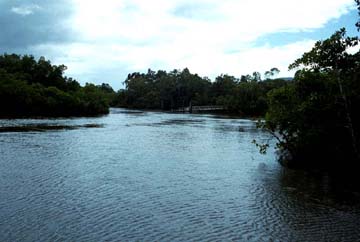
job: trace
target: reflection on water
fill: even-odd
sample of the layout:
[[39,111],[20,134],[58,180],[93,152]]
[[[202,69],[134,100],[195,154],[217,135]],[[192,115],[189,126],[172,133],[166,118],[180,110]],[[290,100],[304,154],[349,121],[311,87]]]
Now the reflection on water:
[[359,194],[350,190],[334,189],[333,182],[328,176],[310,174],[282,169],[277,163],[272,149],[266,156],[261,156],[251,142],[254,138],[259,141],[271,139],[268,135],[256,130],[254,122],[249,120],[231,119],[208,115],[172,114],[113,109],[109,116],[94,118],[34,120],[0,120],[0,127],[37,125],[81,127],[90,124],[103,124],[102,128],[83,128],[71,130],[48,130],[44,132],[0,132],[0,241],[175,241],[223,240],[248,241],[358,241],[360,237],[359,206]]
[[360,198],[358,193],[354,191],[344,189],[334,185],[332,180],[327,174],[313,173],[283,169],[279,169],[272,172],[272,176],[264,176],[257,179],[262,179],[264,192],[262,193],[261,198],[266,208],[262,223],[270,224],[270,230],[271,238],[282,238],[281,241],[358,241],[360,237],[360,203],[359,205]]

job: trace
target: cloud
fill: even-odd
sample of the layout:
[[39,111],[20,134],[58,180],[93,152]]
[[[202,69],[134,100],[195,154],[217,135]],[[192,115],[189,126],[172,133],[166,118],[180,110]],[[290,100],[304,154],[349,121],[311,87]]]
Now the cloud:
[[37,5],[33,4],[31,5],[24,5],[16,7],[12,7],[11,10],[13,12],[20,15],[25,16],[33,14],[36,10],[40,10],[41,8]]
[[216,21],[220,20],[225,17],[221,15],[216,9],[217,5],[210,2],[208,3],[194,2],[190,2],[192,3],[183,3],[178,5],[173,9],[172,14],[177,17],[188,19],[194,19],[210,21]]
[[[309,0],[303,0],[300,5],[298,1],[290,0],[278,0],[258,2],[247,0],[243,1],[231,0],[218,1],[208,0],[200,0],[195,3],[188,0],[176,0],[170,1],[160,0],[146,1],[134,0],[130,1],[122,0],[108,0],[106,3],[92,0],[87,1],[75,0],[76,16],[74,20],[74,27],[80,29],[84,36],[90,39],[94,38],[98,40],[104,37],[112,39],[147,40],[151,38],[164,39],[172,39],[178,35],[194,36],[206,35],[211,42],[215,34],[221,35],[223,39],[231,40],[250,41],[255,39],[262,35],[281,31],[288,32],[308,31],[323,27],[329,20],[337,18],[346,13],[354,6],[353,0],[321,0],[317,1]],[[134,10],[129,10],[129,4]]]
[[[11,46],[15,49],[27,46],[27,50],[38,55],[45,55],[56,63],[64,63],[69,67],[67,74],[83,81],[109,82],[116,88],[121,87],[121,83],[129,72],[144,71],[148,68],[170,70],[188,67],[192,71],[212,78],[222,73],[232,74],[237,76],[255,71],[263,72],[273,67],[281,68],[283,75],[292,75],[287,71],[287,66],[305,51],[309,50],[316,39],[316,34],[303,35],[303,33],[314,33],[347,14],[355,9],[353,0],[305,0],[301,1],[289,0],[256,1],[248,0],[197,0],[196,2],[188,0],[154,0],[150,1],[136,0],[108,0],[104,1],[92,0],[28,1],[26,5],[20,0],[0,2],[0,22],[4,24],[5,35],[0,35],[0,47]],[[271,36],[278,33],[277,39],[272,37],[267,41],[258,41],[266,36]],[[288,41],[280,41],[288,35],[293,37]],[[21,12],[15,13],[13,8],[22,8]],[[28,9],[24,6],[39,6],[39,8]]]
[[230,54],[225,54],[220,51],[210,51],[205,48],[194,54],[189,54],[174,50],[172,45],[165,47],[161,53],[157,53],[158,49],[148,46],[141,47],[128,45],[129,46],[117,45],[102,45],[87,43],[75,43],[60,45],[49,44],[37,46],[34,50],[35,53],[47,53],[49,58],[55,63],[66,63],[67,67],[67,75],[75,78],[83,84],[87,82],[91,82],[99,84],[103,82],[110,82],[115,89],[120,89],[128,73],[136,71],[145,72],[149,68],[156,70],[160,69],[168,71],[175,69],[182,69],[186,67],[202,76],[207,76],[213,79],[220,74],[230,74],[239,77],[245,74],[251,74],[254,70],[263,73],[273,67],[278,67],[281,71],[281,76],[291,76],[294,72],[288,72],[288,65],[301,55],[306,50],[310,50],[316,40],[305,40],[282,46],[274,47],[269,45],[253,48],[246,48]]
[[0,46],[0,50],[9,52],[12,51],[25,51],[32,46],[49,42],[53,42],[62,43],[73,39],[71,24],[68,22],[72,14],[72,9],[71,0],[46,1],[36,0],[23,1],[19,0],[2,0],[0,3],[0,21],[1,25]]

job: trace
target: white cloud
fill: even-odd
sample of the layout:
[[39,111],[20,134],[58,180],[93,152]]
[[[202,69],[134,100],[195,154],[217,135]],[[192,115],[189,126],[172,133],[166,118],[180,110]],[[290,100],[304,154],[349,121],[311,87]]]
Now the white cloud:
[[[207,0],[198,1],[195,6],[191,0],[175,0],[171,1],[163,0],[144,1],[136,0],[110,0],[104,1],[90,0],[86,1],[80,0],[74,0],[77,12],[74,19],[75,28],[79,29],[86,38],[96,40],[110,39],[145,41],[151,39],[164,40],[175,40],[179,35],[187,37],[206,38],[210,41],[218,41],[221,36],[222,42],[241,41],[251,41],[262,35],[279,31],[296,31],[320,28],[331,19],[339,17],[354,6],[353,0],[304,0],[300,2],[293,0],[276,0],[259,2],[251,0],[225,0],[221,1]],[[173,13],[178,7],[189,8],[193,16],[198,13],[199,18],[184,18]],[[209,18],[201,18],[201,15],[210,16],[218,16],[217,21],[213,21]]]
[[254,70],[263,73],[273,67],[278,67],[281,71],[281,76],[291,76],[294,72],[287,72],[288,65],[301,55],[304,51],[309,50],[315,42],[315,40],[306,40],[279,47],[264,46],[255,48],[247,48],[239,52],[230,54],[225,54],[216,50],[212,51],[205,48],[191,54],[184,53],[180,50],[173,49],[172,45],[165,46],[159,54],[158,49],[151,46],[145,47],[114,45],[104,45],[77,43],[62,45],[43,45],[35,47],[36,53],[47,53],[47,56],[56,64],[66,63],[68,67],[67,74],[68,75],[77,79],[83,84],[86,82],[93,82],[99,84],[103,82],[110,82],[113,87],[117,89],[122,88],[122,83],[125,79],[128,73],[136,71],[144,72],[149,68],[156,70],[160,69],[170,71],[174,69],[182,69],[186,67],[202,76],[207,76],[213,79],[220,74],[230,74],[239,77],[245,74],[251,74]]
[[276,47],[268,46],[254,46],[254,42],[260,37],[269,34],[280,32],[290,32],[311,31],[322,27],[331,20],[339,17],[354,8],[353,0],[304,0],[300,1],[290,0],[255,1],[251,0],[200,0],[195,2],[188,0],[154,0],[150,1],[136,0],[106,0],[102,1],[94,0],[73,0],[75,8],[75,13],[71,21],[73,28],[79,35],[79,42],[60,47],[49,47],[61,51],[67,55],[56,59],[69,66],[68,74],[80,78],[84,76],[90,79],[101,78],[107,70],[112,72],[107,74],[108,81],[117,88],[124,79],[129,71],[144,71],[148,68],[171,70],[175,68],[181,69],[187,67],[192,71],[204,76],[214,77],[222,73],[237,75],[246,74],[255,71],[263,72],[273,67],[281,68],[282,75],[291,75],[287,71],[287,66],[313,45],[314,41],[301,39],[294,43]]
[[41,9],[40,6],[33,4],[29,5],[24,5],[10,8],[12,12],[22,16],[25,16],[33,14],[35,11]]

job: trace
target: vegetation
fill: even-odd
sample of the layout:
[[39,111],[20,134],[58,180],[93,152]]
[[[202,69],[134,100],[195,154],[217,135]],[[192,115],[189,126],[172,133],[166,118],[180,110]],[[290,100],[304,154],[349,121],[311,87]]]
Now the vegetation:
[[280,72],[276,67],[265,73],[267,79],[262,82],[260,73],[255,72],[251,75],[243,76],[239,79],[229,75],[218,76],[213,83],[207,78],[203,78],[191,73],[187,68],[181,71],[175,70],[169,73],[160,70],[156,72],[149,69],[147,73],[130,73],[124,83],[126,88],[115,93],[109,84],[96,85],[87,83],[83,88],[76,80],[63,76],[67,66],[62,65],[56,66],[42,56],[37,62],[33,56],[20,56],[15,54],[9,55],[5,54],[0,57],[0,117],[59,116],[81,116],[105,114],[109,112],[109,106],[144,109],[174,110],[192,105],[222,105],[228,113],[250,116],[263,116],[267,109],[266,95],[271,90],[285,85],[289,82],[281,79],[268,79]]
[[359,154],[360,110],[360,51],[353,54],[348,51],[350,47],[355,47],[360,40],[356,37],[347,37],[345,29],[341,29],[328,39],[317,42],[312,50],[306,53],[289,67],[291,69],[298,68],[295,79],[291,84],[272,91],[268,94],[269,107],[263,127],[274,135],[278,140],[278,146],[281,156],[281,161],[288,166],[321,169],[352,169],[359,166],[360,158]]
[[17,117],[40,116],[81,116],[105,114],[109,112],[109,103],[112,99],[114,92],[110,86],[106,84],[100,86],[96,86],[92,84],[87,84],[82,88],[79,83],[71,78],[64,77],[64,72],[67,68],[63,65],[52,65],[49,61],[42,57],[37,61],[31,55],[20,56],[14,54],[10,55],[5,54],[0,57],[0,117]]
[[[213,83],[207,78],[201,78],[196,74],[192,74],[187,68],[181,71],[175,70],[169,73],[160,70],[156,72],[149,69],[147,73],[135,73],[129,74],[125,82],[125,90],[120,90],[117,94],[113,104],[120,107],[147,109],[174,110],[192,105],[196,106],[207,105],[219,105],[224,106],[227,112],[249,116],[259,116],[264,115],[267,109],[266,94],[271,90],[286,85],[287,81],[280,79],[270,80],[269,78],[262,82],[260,73],[256,72],[251,75],[243,76],[239,79],[229,75],[224,75],[218,76]],[[280,71],[274,67],[271,71],[267,72],[268,77],[273,76]]]

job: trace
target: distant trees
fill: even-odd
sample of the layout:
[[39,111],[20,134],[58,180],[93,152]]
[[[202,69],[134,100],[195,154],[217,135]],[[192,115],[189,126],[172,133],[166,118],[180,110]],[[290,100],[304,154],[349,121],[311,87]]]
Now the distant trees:
[[129,74],[124,83],[126,89],[115,92],[109,84],[96,85],[88,83],[83,87],[75,80],[64,76],[65,65],[52,65],[50,61],[42,57],[37,60],[32,56],[28,55],[5,54],[0,56],[0,117],[54,116],[70,116],[93,115],[107,113],[110,106],[144,109],[172,110],[195,105],[223,105],[229,113],[251,116],[263,116],[267,109],[266,93],[273,89],[287,84],[286,81],[278,79],[261,81],[261,73],[255,72],[251,75],[243,76],[239,79],[228,74],[217,76],[214,82],[207,78],[203,78],[190,72],[187,68],[180,70],[174,70],[170,72],[149,70],[145,73],[136,72]]
[[112,100],[114,93],[111,87],[106,84],[99,86],[88,84],[82,88],[79,83],[71,78],[64,77],[65,65],[53,65],[42,56],[37,62],[34,57],[29,55],[21,56],[13,54],[5,54],[0,56],[0,117],[16,117],[39,116],[72,116],[95,115],[108,113],[110,100]]
[[268,71],[265,72],[265,76],[266,78],[270,78],[275,76],[280,73],[280,70],[278,68],[274,67],[275,68],[272,68]]
[[118,91],[117,106],[136,108],[157,109],[169,110],[181,107],[189,106],[191,101],[192,103],[200,105],[204,103],[208,103],[207,93],[210,86],[210,81],[199,77],[197,74],[191,74],[189,70],[185,69],[181,71],[175,70],[169,73],[160,70],[157,73],[149,69],[147,73],[130,73],[124,83],[125,85],[125,90]]
[[115,105],[121,107],[152,109],[170,110],[185,107],[192,105],[221,105],[225,107],[229,113],[251,116],[257,116],[264,115],[267,109],[266,93],[274,88],[285,85],[288,82],[281,80],[271,80],[261,81],[261,74],[255,71],[252,75],[243,76],[240,80],[230,75],[219,75],[213,83],[207,78],[200,77],[196,74],[192,74],[186,67],[183,71],[175,70],[168,73],[160,70],[156,72],[151,70],[146,73],[135,73],[129,74],[125,82],[125,89],[118,92],[115,98]]

